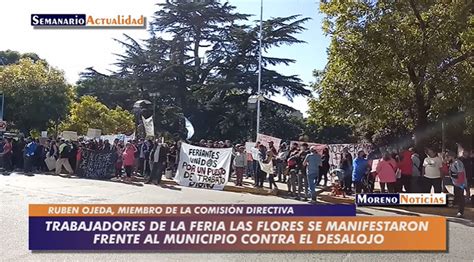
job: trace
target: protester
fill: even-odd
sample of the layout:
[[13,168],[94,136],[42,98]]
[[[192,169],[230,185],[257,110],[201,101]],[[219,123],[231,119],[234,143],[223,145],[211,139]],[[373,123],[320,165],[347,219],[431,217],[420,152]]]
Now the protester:
[[150,173],[150,167],[148,159],[149,159],[150,153],[151,150],[153,145],[151,140],[147,140],[143,142],[142,142],[139,148],[139,153],[140,151],[139,158],[139,167],[138,171],[141,176],[145,177],[149,177]]
[[303,165],[306,166],[307,170],[307,178],[308,182],[311,201],[311,202],[315,202],[317,201],[317,197],[315,189],[318,180],[320,168],[322,164],[321,156],[317,153],[315,145],[310,148],[310,153],[306,156],[303,162]]
[[23,137],[20,137],[17,141],[13,143],[13,164],[15,169],[19,169],[20,170],[24,168],[24,156],[23,156],[26,144],[26,143]]
[[342,156],[339,168],[343,170],[344,176],[343,190],[347,193],[345,194],[351,194],[352,192],[352,176],[353,164],[352,155],[349,153],[347,148],[344,148],[342,152]]
[[449,151],[447,157],[448,155],[449,169],[449,174],[452,180],[453,186],[454,188],[455,202],[458,206],[458,210],[457,217],[463,217],[464,213],[465,201],[464,191],[467,186],[467,181],[466,174],[463,163],[457,157],[456,153],[452,151]]
[[353,164],[352,181],[353,181],[356,193],[361,193],[363,189],[365,193],[368,193],[366,188],[363,187],[363,185],[362,180],[367,173],[369,167],[365,152],[361,150],[361,151],[358,152],[357,157],[353,160]]
[[301,199],[301,191],[303,191],[303,200],[306,201],[308,200],[308,188],[307,171],[306,167],[303,164],[303,162],[306,157],[310,152],[308,149],[308,145],[307,143],[303,143],[300,150],[299,155],[299,159],[297,160],[298,164],[298,171],[297,175],[298,183],[298,195],[297,200]]
[[57,160],[59,157],[59,148],[56,142],[57,141],[52,140],[50,143],[49,149],[48,151],[48,155],[49,157],[53,157]]
[[130,182],[135,163],[135,154],[138,150],[137,149],[132,143],[128,142],[127,143],[125,149],[122,154],[123,159],[123,163],[126,175],[125,182]]
[[151,151],[150,156],[150,160],[148,160],[152,163],[151,174],[149,178],[146,183],[151,184],[155,179],[157,180],[156,185],[158,185],[161,183],[163,172],[165,171],[166,167],[166,163],[168,151],[167,145],[164,143],[160,143],[156,140],[152,150]]
[[278,190],[278,187],[274,180],[275,174],[275,160],[277,153],[277,152],[272,141],[269,142],[269,147],[266,153],[266,158],[264,161],[264,163],[270,164],[272,165],[272,169],[271,169],[273,172],[268,173],[268,177],[269,187],[271,190],[274,188],[274,190]]
[[423,192],[423,186],[422,167],[422,163],[419,155],[415,150],[414,148],[410,148],[409,151],[412,152],[411,158],[412,162],[412,183],[411,188],[412,192],[414,192],[418,193]]
[[249,178],[254,177],[254,169],[253,164],[254,158],[253,160],[252,152],[246,152],[247,165],[246,172],[246,177]]
[[328,178],[328,173],[330,168],[329,159],[330,158],[329,153],[329,149],[326,147],[325,147],[322,152],[321,161],[322,159],[322,164],[319,169],[320,169],[318,178],[317,185],[319,185],[323,177],[324,179],[324,184],[325,188],[327,186]]
[[169,169],[171,169],[172,174],[176,173],[177,168],[178,164],[176,160],[177,160],[177,156],[179,153],[177,150],[177,144],[175,143],[169,147],[169,151],[167,155],[167,165]]
[[263,188],[263,186],[265,178],[265,172],[262,170],[259,162],[263,162],[266,160],[267,156],[267,151],[265,146],[261,144],[259,144],[258,157],[258,167],[257,169],[255,187],[258,188]]
[[412,156],[412,151],[405,149],[399,154],[400,156],[400,160],[398,164],[399,170],[400,168],[401,175],[398,186],[398,191],[401,192],[403,188],[405,188],[405,192],[412,193],[411,184],[412,186],[412,181],[413,164],[411,156]]
[[253,168],[254,180],[254,184],[255,188],[258,184],[257,184],[259,173],[260,167],[258,162],[259,158],[260,146],[261,145],[259,141],[257,141],[254,147],[252,150]]
[[236,149],[237,149],[234,155],[233,165],[234,167],[236,178],[235,185],[238,186],[243,186],[243,176],[245,168],[246,156],[244,151],[245,147],[241,145],[237,145]]
[[385,193],[385,188],[387,185],[387,189],[389,193],[395,193],[396,189],[396,175],[395,173],[397,169],[397,164],[395,160],[391,157],[390,153],[386,152],[383,157],[378,163],[376,169],[377,177],[378,175],[381,191],[381,193]]
[[431,188],[433,187],[435,193],[442,193],[442,173],[441,168],[442,170],[443,163],[442,159],[438,156],[434,150],[429,147],[426,152],[427,156],[424,160],[423,165],[423,184],[424,189],[423,192],[427,193],[431,193]]
[[473,184],[472,177],[473,179],[473,164],[472,160],[473,160],[469,155],[469,151],[463,149],[462,156],[458,158],[458,159],[463,163],[466,174],[466,178],[467,184],[466,188],[466,192],[470,197],[470,193],[469,189]]
[[115,170],[115,177],[119,179],[122,177],[123,156],[124,148],[123,149],[123,144],[118,142],[115,144],[115,148],[116,160],[114,168]]
[[275,162],[276,164],[276,173],[278,177],[278,182],[286,183],[286,176],[284,175],[286,167],[287,160],[289,152],[286,143],[282,143],[280,146]]
[[63,167],[65,168],[69,175],[73,174],[74,172],[69,162],[69,158],[71,150],[71,146],[70,146],[68,141],[62,140],[60,141],[59,150],[59,157],[56,162],[56,168],[55,173],[56,175],[60,175]]
[[13,156],[12,150],[13,148],[12,143],[10,138],[6,138],[4,142],[2,155],[3,167],[6,172],[12,172],[13,170],[12,156]]
[[29,175],[33,170],[34,165],[35,161],[35,157],[37,145],[34,139],[28,137],[24,152],[24,170],[27,175]]
[[288,175],[289,177],[287,181],[288,192],[290,193],[290,196],[300,198],[297,194],[297,190],[298,176],[297,178],[298,170],[299,153],[298,146],[300,146],[296,143],[294,143],[291,148],[289,154],[289,156],[287,162]]

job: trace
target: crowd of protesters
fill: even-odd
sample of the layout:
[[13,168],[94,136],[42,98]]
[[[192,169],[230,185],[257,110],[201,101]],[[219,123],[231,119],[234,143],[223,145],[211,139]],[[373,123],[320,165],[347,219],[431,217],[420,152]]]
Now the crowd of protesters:
[[[432,148],[426,148],[424,152],[416,152],[412,147],[400,151],[382,152],[375,150],[368,152],[360,151],[354,156],[346,148],[342,152],[338,166],[330,166],[330,155],[327,147],[320,151],[315,147],[309,147],[307,143],[280,144],[278,151],[272,141],[266,146],[259,142],[250,150],[246,150],[244,144],[234,144],[229,140],[221,141],[201,140],[193,145],[209,148],[233,148],[231,168],[236,186],[243,186],[243,177],[253,178],[253,186],[262,189],[266,181],[270,190],[278,190],[277,182],[286,183],[289,194],[295,199],[316,202],[316,185],[328,186],[328,174],[338,182],[345,194],[373,192],[375,182],[379,183],[381,193],[397,193],[401,192],[416,193],[447,193],[445,184],[449,179],[454,189],[455,202],[460,206],[458,216],[463,216],[465,195],[470,196],[469,186],[472,182],[472,171],[474,152],[464,151],[462,158],[452,151],[438,153]],[[5,172],[16,170],[23,171],[28,175],[34,172],[47,172],[54,169],[56,174],[60,174],[64,169],[69,174],[74,174],[77,170],[82,150],[91,150],[114,153],[115,157],[115,178],[129,182],[133,176],[141,176],[149,183],[160,183],[165,172],[172,175],[176,173],[179,160],[180,142],[166,143],[162,141],[149,139],[130,140],[126,142],[116,139],[111,143],[107,140],[93,139],[89,140],[81,139],[74,142],[62,139],[48,139],[42,143],[37,138],[17,139],[5,138],[0,141],[0,154]],[[272,165],[270,171],[264,170],[263,165]],[[48,166],[47,159],[53,162],[54,167]]]
[[[163,143],[157,140],[156,141],[140,139],[126,142],[116,139],[111,144],[108,140],[94,139],[78,139],[78,141],[71,141],[63,139],[45,139],[41,144],[39,139],[35,139],[29,138],[25,139],[21,137],[17,139],[7,138],[0,140],[0,147],[1,165],[6,175],[14,171],[24,172],[27,175],[31,175],[35,172],[49,172],[53,170],[58,175],[65,171],[71,176],[77,172],[82,150],[91,150],[95,151],[113,153],[115,161],[115,178],[122,179],[127,182],[131,181],[132,175],[141,176],[147,179],[146,183],[151,183],[154,181],[159,184],[164,173],[168,168],[170,173],[175,173],[177,166],[179,155],[179,143]],[[52,165],[48,166],[48,162],[52,162]]]

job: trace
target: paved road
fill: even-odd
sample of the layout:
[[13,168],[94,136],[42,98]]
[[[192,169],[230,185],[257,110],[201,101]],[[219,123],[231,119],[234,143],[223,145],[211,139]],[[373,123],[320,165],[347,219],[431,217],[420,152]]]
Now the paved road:
[[[472,246],[474,239],[474,227],[470,221],[453,219],[449,222],[449,253],[394,253],[356,252],[346,253],[324,252],[288,253],[213,253],[209,254],[204,251],[196,254],[184,253],[164,253],[150,252],[146,253],[132,252],[103,252],[99,253],[87,252],[78,253],[60,252],[30,252],[27,247],[28,239],[27,207],[29,203],[74,203],[78,204],[111,203],[137,203],[156,204],[191,203],[200,204],[227,203],[250,204],[264,203],[268,204],[277,203],[302,203],[294,200],[270,196],[261,196],[246,194],[177,187],[162,188],[154,185],[130,185],[119,183],[59,177],[55,176],[37,175],[32,177],[16,174],[8,176],[0,176],[0,231],[1,261],[187,261],[318,261],[393,261],[473,261],[474,257]],[[366,208],[357,209],[360,215],[376,215],[380,216],[401,215],[399,211],[389,212]]]

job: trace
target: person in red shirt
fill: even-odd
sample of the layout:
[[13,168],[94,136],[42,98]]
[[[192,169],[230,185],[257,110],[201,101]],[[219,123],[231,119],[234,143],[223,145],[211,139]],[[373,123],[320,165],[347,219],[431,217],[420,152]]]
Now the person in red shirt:
[[126,175],[126,181],[130,182],[133,169],[135,162],[135,154],[138,150],[137,149],[134,145],[129,142],[127,142],[126,147],[122,155],[123,155],[123,163]]
[[411,182],[412,177],[413,169],[412,171],[413,166],[413,162],[411,156],[414,153],[407,149],[405,149],[399,154],[400,158],[400,162],[398,163],[398,167],[400,170],[401,174],[401,178],[399,179],[398,188],[398,192],[402,192],[403,187],[405,188],[405,192],[410,193],[412,193],[412,180]]

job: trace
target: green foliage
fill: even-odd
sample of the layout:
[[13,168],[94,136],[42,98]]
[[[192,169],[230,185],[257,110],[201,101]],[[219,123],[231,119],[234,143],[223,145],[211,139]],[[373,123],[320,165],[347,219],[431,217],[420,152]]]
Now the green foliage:
[[[258,24],[249,25],[247,21],[249,15],[237,13],[234,7],[227,2],[215,1],[208,1],[204,3],[187,3],[181,2],[160,4],[161,9],[155,13],[155,19],[151,22],[150,37],[143,42],[139,42],[127,36],[119,42],[125,46],[125,53],[120,55],[117,65],[120,69],[110,75],[101,74],[90,68],[83,74],[78,86],[78,95],[93,95],[108,106],[119,105],[129,109],[134,101],[141,99],[153,100],[148,93],[160,92],[156,102],[156,112],[155,127],[161,132],[184,135],[183,115],[187,116],[195,126],[196,133],[194,139],[204,138],[217,139],[246,139],[255,121],[254,112],[247,109],[247,98],[257,92],[258,68]],[[278,94],[286,95],[289,99],[299,95],[306,96],[310,94],[300,79],[295,75],[286,76],[268,67],[281,64],[288,65],[295,61],[291,59],[263,55],[262,86],[262,93],[268,96]],[[279,46],[303,43],[294,36],[304,29],[303,24],[309,19],[296,16],[272,18],[263,23],[263,45],[264,51]],[[283,105],[273,104],[273,108],[263,111],[262,132],[290,132],[282,134],[291,138],[302,130],[280,127],[285,118],[290,118]],[[275,121],[278,116],[282,121]],[[267,115],[276,117],[270,119]]]
[[[17,62],[6,66],[0,66],[0,89],[5,95],[5,106],[4,119],[10,123],[11,128],[15,128],[25,133],[32,129],[42,130],[46,130],[49,120],[56,120],[64,118],[74,94],[71,86],[67,84],[62,72],[47,65],[44,61],[40,60],[34,61],[29,58],[20,58]],[[15,62],[16,57],[8,62]]]
[[[431,123],[437,121],[451,111],[465,111],[468,118],[472,116],[467,110],[472,105],[473,89],[473,26],[472,3],[461,1],[448,2],[440,1],[322,1],[319,8],[326,16],[324,23],[324,30],[331,38],[328,63],[323,72],[314,72],[317,79],[314,88],[318,95],[310,103],[311,121],[321,126],[328,126],[336,124],[347,124],[357,128],[361,132],[374,134],[384,129],[394,127],[404,127],[419,134],[426,131]],[[473,130],[468,128],[464,131],[472,134]]]
[[70,112],[66,120],[59,125],[59,130],[62,131],[66,130],[71,131],[75,131],[82,135],[86,135],[89,128],[100,129],[102,130],[102,134],[128,134],[133,132],[134,126],[134,118],[131,113],[119,107],[114,109],[110,109],[102,103],[98,102],[96,98],[91,96],[82,96],[79,101],[72,104]]

